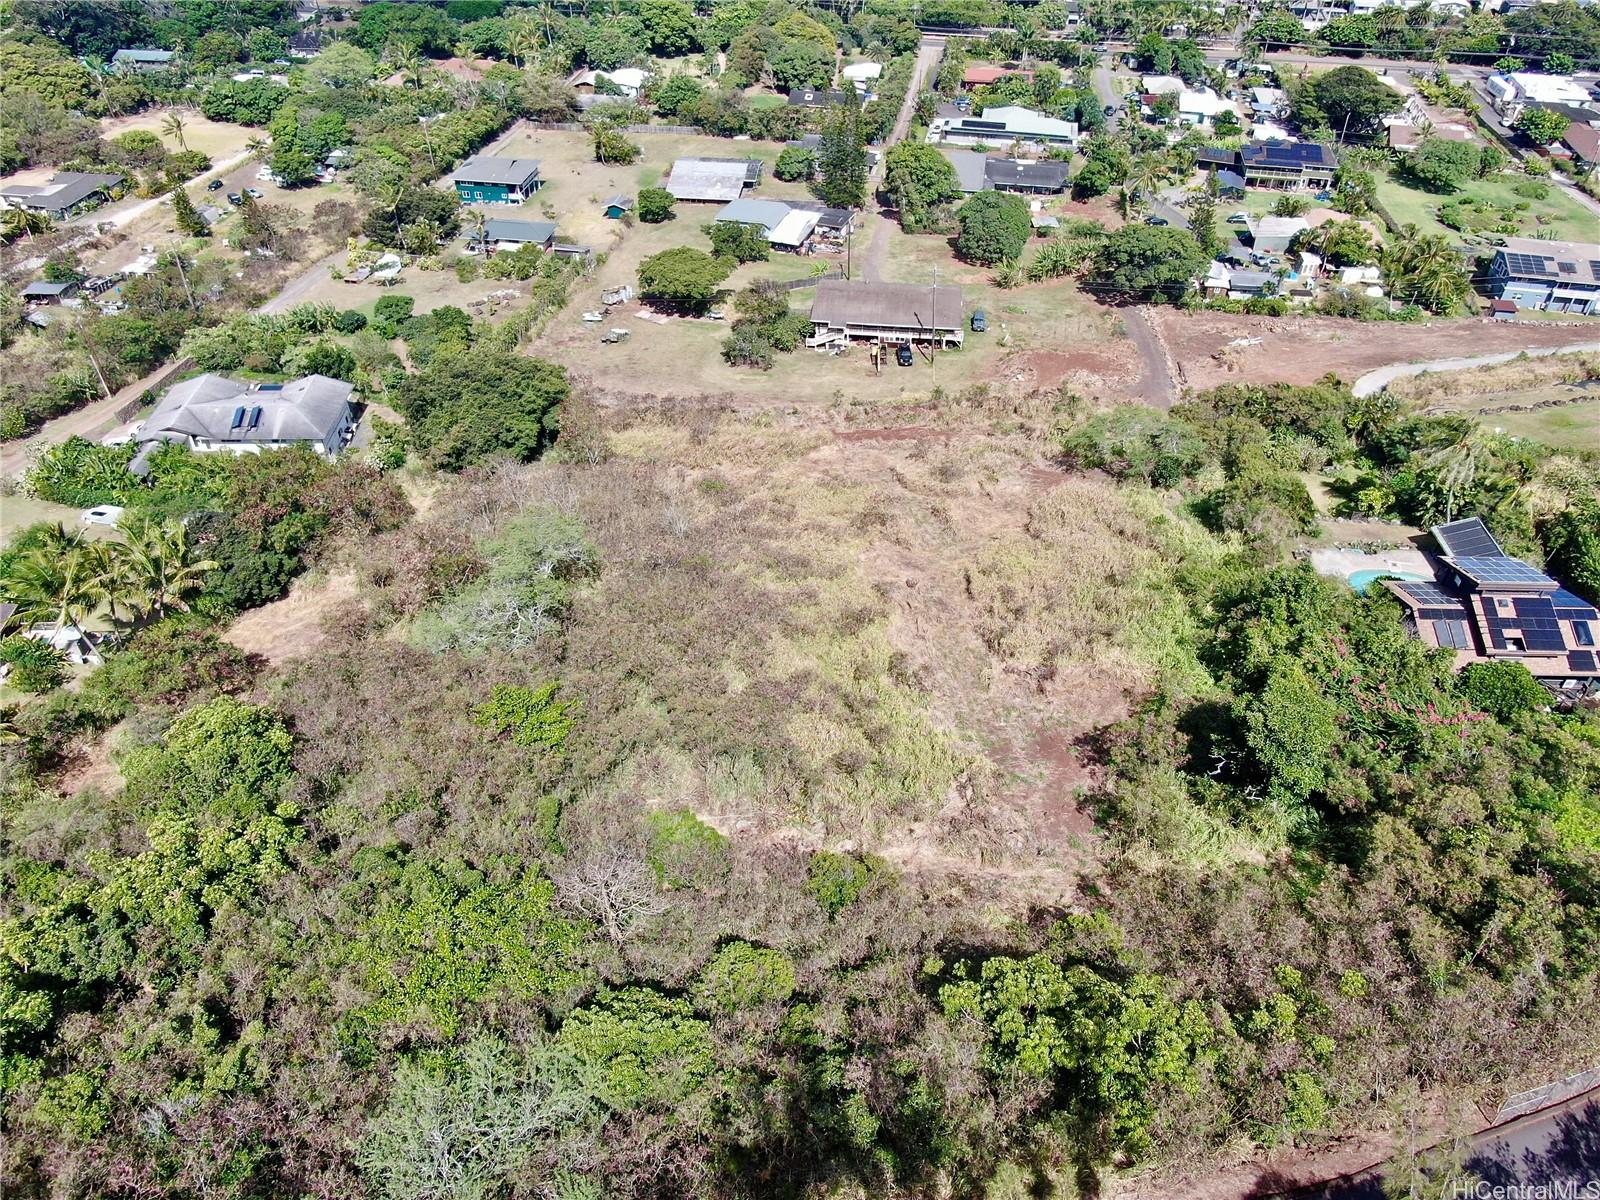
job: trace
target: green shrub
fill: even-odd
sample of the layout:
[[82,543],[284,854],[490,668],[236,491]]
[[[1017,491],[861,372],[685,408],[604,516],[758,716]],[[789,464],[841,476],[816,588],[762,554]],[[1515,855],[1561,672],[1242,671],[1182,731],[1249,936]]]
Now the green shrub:
[[67,673],[67,661],[65,653],[54,648],[44,641],[15,634],[0,640],[0,663],[10,664],[11,669],[7,681],[21,691],[37,694],[52,690],[65,680]]
[[340,312],[334,321],[333,328],[341,334],[353,334],[365,328],[368,323],[367,317],[362,313],[353,309],[348,309]]
[[807,889],[831,918],[855,903],[865,891],[871,882],[887,870],[882,860],[872,856],[857,856],[828,851],[818,851],[812,857],[808,874]]
[[729,865],[728,839],[687,809],[651,812],[647,820],[650,841],[646,859],[662,885],[672,889],[703,886],[725,875]]
[[495,685],[491,690],[490,699],[477,708],[474,719],[478,724],[487,726],[498,734],[509,733],[513,744],[554,753],[560,753],[575,722],[572,711],[577,705],[577,701],[560,701],[555,698],[560,686],[559,681],[551,681],[537,688],[506,684]]
[[1510,721],[1519,714],[1536,711],[1548,707],[1551,699],[1550,695],[1521,663],[1508,661],[1471,663],[1458,676],[1458,687],[1465,698],[1477,708],[1502,721]]
[[783,1003],[794,993],[796,982],[794,964],[779,951],[736,940],[723,947],[701,973],[694,987],[694,995],[702,1009],[729,1013],[770,1003]]

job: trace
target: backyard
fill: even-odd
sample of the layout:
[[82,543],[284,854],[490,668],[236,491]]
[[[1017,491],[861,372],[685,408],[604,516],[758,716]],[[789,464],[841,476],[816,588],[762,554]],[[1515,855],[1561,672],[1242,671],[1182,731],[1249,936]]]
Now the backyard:
[[1518,174],[1505,173],[1466,184],[1460,191],[1447,195],[1423,191],[1400,180],[1392,173],[1378,175],[1378,200],[1400,224],[1415,224],[1426,233],[1443,233],[1458,243],[1474,240],[1469,233],[1451,228],[1439,219],[1439,209],[1451,204],[1460,210],[1464,224],[1489,236],[1546,236],[1555,240],[1578,241],[1592,240],[1600,218],[1554,183]]

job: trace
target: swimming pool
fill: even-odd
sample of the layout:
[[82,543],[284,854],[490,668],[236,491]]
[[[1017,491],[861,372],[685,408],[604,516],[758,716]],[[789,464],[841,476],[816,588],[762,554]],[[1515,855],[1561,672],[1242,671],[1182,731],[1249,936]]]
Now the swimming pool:
[[1425,581],[1428,577],[1411,572],[1379,569],[1365,569],[1351,573],[1346,580],[1357,593],[1365,594],[1374,581],[1383,578],[1390,578],[1409,581]]

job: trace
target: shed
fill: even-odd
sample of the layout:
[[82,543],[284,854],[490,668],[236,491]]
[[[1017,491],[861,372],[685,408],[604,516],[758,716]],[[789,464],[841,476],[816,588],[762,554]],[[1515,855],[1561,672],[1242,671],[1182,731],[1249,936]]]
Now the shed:
[[961,289],[949,285],[935,286],[836,280],[824,280],[818,283],[811,312],[814,334],[806,341],[813,346],[837,344],[856,338],[899,343],[917,341],[960,346],[964,336]]
[[1495,298],[1490,301],[1489,308],[1492,318],[1496,320],[1507,321],[1516,320],[1517,306],[1512,300]]
[[58,304],[78,290],[77,281],[52,282],[40,280],[29,283],[20,291],[20,299],[31,304]]
[[712,202],[737,200],[745,189],[759,182],[763,166],[761,159],[749,160],[744,159],[691,157],[676,159],[665,187],[677,200]]
[[619,193],[607,199],[603,207],[604,215],[610,219],[619,219],[634,207],[634,197]]

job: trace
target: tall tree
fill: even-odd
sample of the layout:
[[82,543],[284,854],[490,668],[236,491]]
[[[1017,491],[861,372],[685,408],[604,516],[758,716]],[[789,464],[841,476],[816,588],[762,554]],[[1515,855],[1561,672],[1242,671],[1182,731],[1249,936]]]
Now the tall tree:
[[201,589],[205,574],[219,566],[215,560],[196,560],[191,551],[186,528],[178,521],[159,521],[145,517],[124,524],[125,539],[113,553],[114,568],[136,612],[159,620],[171,611],[188,612],[187,596]]
[[172,189],[171,202],[177,226],[182,233],[193,237],[210,237],[210,228],[195,208],[184,187],[180,184]]
[[163,134],[176,140],[182,150],[188,151],[185,135],[186,121],[181,112],[171,111],[162,120],[161,127]]
[[819,198],[832,207],[853,208],[861,206],[866,200],[868,172],[864,138],[861,126],[861,112],[853,103],[835,106],[824,130],[818,163],[819,178],[815,189]]

